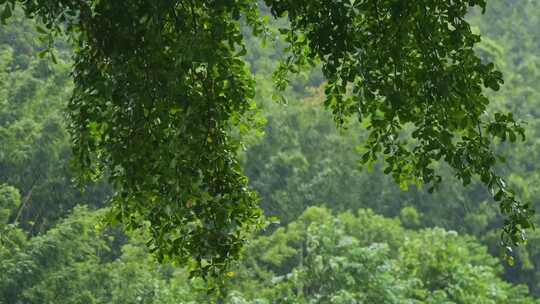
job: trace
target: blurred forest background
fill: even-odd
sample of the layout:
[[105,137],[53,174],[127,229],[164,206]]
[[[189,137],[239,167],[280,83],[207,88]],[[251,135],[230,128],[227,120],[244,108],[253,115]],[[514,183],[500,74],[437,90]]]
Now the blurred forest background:
[[[363,169],[358,165],[365,133],[358,122],[350,121],[345,129],[338,129],[323,104],[324,79],[317,69],[295,76],[283,99],[275,100],[272,74],[283,55],[284,43],[268,40],[265,47],[245,29],[248,51],[245,58],[257,81],[257,122],[261,127],[253,132],[240,156],[251,186],[257,191],[265,214],[280,220],[252,239],[245,251],[245,257],[229,273],[220,299],[206,292],[206,283],[200,279],[190,279],[186,269],[165,263],[159,265],[145,247],[145,235],[122,232],[120,227],[102,227],[100,218],[105,213],[110,189],[106,183],[90,184],[84,192],[79,191],[70,172],[70,143],[65,127],[64,108],[71,93],[69,46],[59,41],[56,46],[58,64],[37,56],[47,42],[40,41],[36,25],[19,15],[0,27],[0,303],[241,303],[540,303],[540,230],[530,232],[528,243],[515,251],[515,265],[508,265],[500,259],[503,250],[498,243],[503,219],[489,194],[478,182],[464,188],[441,163],[440,169],[445,177],[441,189],[432,194],[421,188],[398,185],[377,166]],[[500,168],[523,199],[540,208],[540,0],[491,0],[485,15],[473,10],[468,18],[483,38],[477,52],[486,60],[493,61],[504,74],[505,86],[491,96],[493,109],[512,111],[519,118],[527,121],[527,141],[521,145],[501,144],[498,149],[508,158]],[[274,19],[269,25],[276,32],[285,22]]]

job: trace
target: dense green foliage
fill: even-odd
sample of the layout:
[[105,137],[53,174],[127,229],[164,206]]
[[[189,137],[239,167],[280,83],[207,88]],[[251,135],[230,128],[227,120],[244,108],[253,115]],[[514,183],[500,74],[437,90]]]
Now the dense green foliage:
[[[153,237],[149,221],[142,221],[144,228],[125,233],[118,227],[108,227],[115,209],[94,210],[107,205],[108,186],[101,182],[81,192],[73,185],[69,162],[71,153],[64,111],[74,86],[69,78],[71,50],[59,40],[54,64],[37,56],[48,44],[37,39],[36,24],[15,14],[5,26],[0,26],[0,303],[356,303],[534,303],[525,285],[533,296],[540,296],[540,232],[530,231],[527,243],[514,251],[515,265],[501,263],[500,230],[506,220],[479,178],[471,178],[471,185],[464,188],[451,167],[440,161],[432,166],[445,180],[432,195],[421,184],[395,183],[393,176],[384,174],[385,164],[381,162],[361,166],[362,156],[370,149],[363,146],[369,138],[368,119],[360,123],[350,119],[337,128],[334,115],[325,109],[324,71],[316,67],[291,76],[283,97],[289,104],[275,103],[270,96],[276,95],[271,75],[285,56],[286,42],[268,39],[263,49],[247,24],[237,30],[245,36],[247,52],[243,57],[256,82],[253,94],[258,108],[249,100],[248,114],[227,126],[227,136],[239,150],[239,162],[251,188],[258,193],[264,214],[278,217],[282,225],[272,224],[262,234],[250,237],[241,261],[232,265],[222,280],[222,294],[207,294],[208,284],[199,279],[189,279],[189,269],[163,261],[157,264],[147,245]],[[509,111],[527,120],[525,145],[497,142],[494,152],[508,157],[494,169],[508,176],[508,184],[535,208],[539,208],[538,166],[539,94],[539,18],[533,13],[540,10],[540,2],[493,0],[488,5],[486,15],[474,10],[469,16],[473,33],[481,33],[483,38],[475,49],[481,60],[491,61],[503,72],[505,83],[497,93],[486,91],[492,102],[487,109],[488,113]],[[287,20],[281,19],[269,24],[269,33],[277,33],[278,27],[287,27]],[[415,129],[408,125],[404,134]],[[536,216],[531,219],[538,225],[540,220]],[[264,122],[262,130],[253,127]],[[320,204],[326,208],[308,208]],[[89,206],[74,208],[78,203]]]
[[455,232],[448,232],[441,229],[429,229],[416,232],[403,229],[398,220],[390,220],[374,215],[373,211],[361,209],[355,213],[343,213],[333,217],[326,209],[310,208],[301,215],[298,220],[275,231],[272,235],[255,239],[248,250],[248,258],[237,280],[232,281],[231,286],[240,286],[237,291],[250,303],[260,299],[258,303],[527,303],[526,290],[521,287],[513,287],[497,278],[498,268],[497,261],[487,254],[484,247],[480,246],[469,238],[458,237]]
[[18,17],[7,27],[0,27],[0,182],[9,184],[16,187],[23,197],[22,204],[14,216],[21,225],[35,233],[44,231],[77,204],[83,202],[93,206],[103,206],[107,189],[103,186],[89,187],[87,193],[82,194],[71,184],[72,174],[67,161],[71,156],[71,150],[64,122],[64,108],[73,88],[69,75],[70,67],[68,54],[62,54],[57,65],[51,65],[47,61],[39,60],[36,55],[42,47],[43,43],[36,43],[35,24]]
[[[74,87],[68,107],[68,128],[80,173],[91,180],[105,175],[114,190],[109,222],[119,221],[131,229],[149,227],[152,237],[149,244],[159,257],[170,257],[183,262],[193,258],[203,274],[220,272],[238,255],[246,236],[262,224],[256,196],[249,188],[236,156],[245,134],[256,122],[253,115],[254,82],[241,57],[246,54],[245,41],[240,26],[243,21],[255,36],[266,36],[268,31],[256,0],[222,1],[216,0],[159,2],[149,1],[2,0],[0,20],[5,23],[18,8],[41,24],[38,28],[50,46],[57,35],[65,34],[74,51],[73,77]],[[428,184],[430,192],[441,183],[442,177],[436,170],[437,161],[444,160],[465,186],[478,176],[500,204],[500,211],[506,216],[500,239],[509,250],[526,239],[525,230],[533,226],[531,205],[519,201],[495,169],[499,158],[492,144],[498,140],[515,142],[518,136],[524,138],[524,130],[509,112],[487,113],[489,102],[484,89],[498,90],[503,81],[494,64],[479,57],[473,49],[480,39],[465,18],[471,7],[486,8],[486,0],[431,1],[306,1],[266,0],[271,16],[288,18],[289,26],[278,29],[285,38],[287,56],[274,75],[277,87],[283,89],[287,86],[286,74],[320,63],[325,77],[325,106],[332,110],[334,120],[341,124],[352,117],[370,131],[364,142],[363,164],[371,164],[382,156],[387,174],[400,184]]]
[[162,303],[232,303],[489,303],[537,303],[528,297],[526,286],[514,286],[499,279],[500,267],[497,260],[486,253],[486,248],[477,244],[471,237],[460,237],[454,232],[435,229],[412,231],[401,228],[399,220],[384,219],[369,210],[359,209],[356,214],[344,213],[334,216],[326,209],[310,208],[297,220],[267,236],[259,236],[247,247],[247,258],[228,274],[230,280],[223,289],[219,299],[207,293],[202,279],[188,279],[188,271],[165,264],[159,265],[149,254],[139,236],[126,238],[95,227],[104,211],[90,212],[83,208],[77,208],[68,217],[46,233],[25,241],[21,230],[14,228],[5,235],[9,242],[0,247],[0,303]]
[[514,142],[519,134],[524,138],[524,129],[516,123],[512,114],[495,113],[493,118],[486,117],[489,101],[484,95],[484,87],[497,91],[502,83],[502,74],[494,69],[494,63],[484,61],[476,55],[474,48],[480,37],[472,32],[469,24],[465,19],[469,6],[479,6],[485,11],[486,1],[356,1],[333,3],[313,1],[269,1],[275,15],[287,14],[292,25],[287,38],[292,54],[278,72],[293,71],[315,59],[322,61],[322,70],[328,82],[325,86],[325,105],[333,110],[334,118],[340,123],[354,113],[360,122],[364,122],[369,134],[363,145],[366,150],[360,160],[367,164],[377,161],[382,151],[386,167],[383,172],[392,175],[395,181],[401,184],[411,183],[428,184],[430,193],[443,179],[434,169],[435,162],[442,159],[455,171],[455,175],[467,186],[472,178],[477,175],[500,202],[501,212],[510,218],[505,222],[502,242],[508,245],[517,244],[524,238],[523,229],[531,226],[529,204],[521,205],[494,169],[498,157],[490,145],[497,138]]
[[[493,255],[500,256],[499,235],[497,229],[504,221],[490,197],[476,178],[469,187],[462,187],[454,177],[452,171],[442,163],[436,165],[446,180],[433,194],[428,194],[424,188],[413,186],[406,192],[401,191],[384,173],[381,164],[374,164],[371,169],[364,167],[363,171],[351,170],[351,163],[358,161],[365,150],[356,148],[363,143],[367,135],[358,124],[349,123],[346,130],[335,129],[329,115],[317,105],[324,99],[319,89],[308,90],[310,97],[290,103],[286,106],[276,106],[269,102],[261,106],[268,114],[264,137],[249,150],[245,164],[245,171],[253,185],[261,196],[261,203],[267,214],[277,216],[285,223],[297,217],[308,205],[323,204],[335,210],[355,209],[361,207],[368,207],[385,216],[408,218],[403,224],[412,228],[438,226],[474,235],[487,245]],[[528,140],[522,145],[499,144],[497,148],[502,155],[506,155],[506,163],[497,168],[509,177],[509,183],[528,201],[537,209],[539,205],[538,170],[537,163],[540,91],[537,84],[540,80],[538,65],[539,50],[537,43],[539,19],[530,13],[540,10],[540,3],[533,1],[511,4],[507,1],[492,1],[485,15],[473,13],[470,17],[475,32],[480,31],[484,37],[477,50],[481,57],[494,61],[505,76],[505,84],[498,93],[490,94],[493,101],[490,108],[512,111],[527,121],[526,131]],[[527,283],[536,295],[540,292],[538,270],[540,266],[540,239],[537,231],[531,231],[528,243],[514,252],[515,265],[506,265],[505,278],[515,282]],[[266,62],[263,58],[248,58],[254,62]],[[270,90],[262,87],[263,96]],[[318,85],[310,80],[309,85]],[[537,216],[533,222],[539,223]]]

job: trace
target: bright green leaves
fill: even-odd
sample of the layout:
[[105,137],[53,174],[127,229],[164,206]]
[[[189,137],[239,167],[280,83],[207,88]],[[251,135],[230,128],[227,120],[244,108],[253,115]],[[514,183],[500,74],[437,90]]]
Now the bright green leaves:
[[291,55],[278,75],[285,75],[284,69],[294,72],[308,62],[320,60],[328,82],[326,90],[326,106],[332,110],[338,123],[343,124],[349,116],[356,115],[360,121],[366,121],[370,132],[362,159],[363,163],[374,163],[382,153],[387,166],[385,172],[391,175],[405,189],[408,183],[427,183],[431,190],[441,182],[441,177],[434,171],[434,163],[439,160],[446,161],[466,186],[477,175],[493,193],[499,193],[500,209],[507,218],[502,238],[505,244],[516,245],[524,240],[524,228],[532,226],[530,206],[519,202],[494,170],[498,156],[494,154],[491,135],[512,141],[524,133],[522,127],[512,117],[498,113],[492,123],[486,114],[489,101],[483,94],[484,89],[498,90],[503,82],[501,73],[496,71],[492,63],[484,63],[473,51],[481,37],[473,33],[465,17],[470,6],[485,8],[485,1],[345,1],[268,1],[276,16],[288,15],[292,29],[283,33],[287,38]]
[[359,209],[357,213],[343,213],[335,216],[321,208],[309,208],[297,220],[267,236],[259,236],[248,249],[247,261],[231,285],[249,303],[349,303],[535,303],[533,299],[527,298],[527,288],[523,286],[513,286],[498,278],[497,260],[486,253],[486,248],[475,243],[472,238],[460,236],[454,231],[446,231],[440,228],[415,231],[403,229],[398,220],[391,220],[376,215],[370,210]]

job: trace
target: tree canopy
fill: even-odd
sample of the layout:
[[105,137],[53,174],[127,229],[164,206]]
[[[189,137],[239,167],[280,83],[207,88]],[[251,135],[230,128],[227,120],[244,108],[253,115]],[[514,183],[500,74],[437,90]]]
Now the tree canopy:
[[[55,36],[66,34],[73,47],[73,94],[68,106],[69,127],[76,163],[83,177],[93,179],[105,174],[114,189],[109,220],[122,222],[129,228],[148,228],[151,236],[148,246],[159,256],[184,261],[192,257],[203,274],[215,273],[225,268],[233,257],[237,257],[247,234],[263,224],[256,194],[248,188],[237,157],[246,133],[255,125],[254,80],[242,58],[246,52],[241,23],[247,24],[255,35],[269,36],[257,0],[154,1],[0,0],[1,21],[5,22],[18,7],[41,24],[38,29],[51,45]],[[287,57],[275,73],[277,88],[285,89],[289,72],[297,73],[305,67],[320,64],[325,78],[325,103],[339,125],[350,119],[357,120],[369,130],[362,162],[371,163],[382,157],[387,165],[384,171],[401,184],[416,183],[437,187],[442,181],[433,164],[443,159],[465,185],[477,175],[500,204],[500,210],[506,216],[501,239],[503,244],[511,247],[526,239],[524,230],[532,226],[530,205],[519,201],[494,169],[500,159],[492,145],[501,141],[515,141],[524,135],[523,129],[510,112],[488,113],[486,89],[499,90],[503,75],[477,54],[474,47],[480,40],[465,18],[471,6],[485,9],[486,0],[372,1],[300,1],[266,0],[273,17],[286,17],[290,24],[279,31],[285,36]]]
[[[510,303],[531,304],[539,301],[527,296],[527,288],[522,285],[512,285],[499,278],[501,268],[498,260],[487,254],[485,247],[480,245],[472,238],[438,228],[415,231],[402,228],[400,220],[384,218],[367,209],[335,214],[323,208],[309,207],[298,219],[266,236],[258,236],[246,248],[246,258],[229,270],[227,282],[219,295],[206,293],[206,284],[200,277],[190,280],[188,270],[167,263],[157,264],[144,245],[144,236],[132,233],[126,237],[112,230],[96,228],[96,224],[107,210],[90,211],[86,208],[78,207],[53,228],[41,235],[26,239],[23,230],[12,227],[3,235],[7,242],[0,243],[0,303],[123,303],[167,304],[224,303],[232,304],[255,303],[337,303],[427,303],[432,304],[455,303]],[[0,223],[0,228],[6,228],[4,223]]]

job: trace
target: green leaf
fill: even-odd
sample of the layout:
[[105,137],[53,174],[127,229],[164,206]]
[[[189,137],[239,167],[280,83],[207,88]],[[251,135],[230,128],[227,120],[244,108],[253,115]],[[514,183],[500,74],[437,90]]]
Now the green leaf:
[[4,9],[1,15],[0,14],[0,19],[2,24],[6,24],[7,19],[11,17],[12,16],[12,12],[11,5],[8,3],[7,3],[4,5]]

